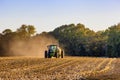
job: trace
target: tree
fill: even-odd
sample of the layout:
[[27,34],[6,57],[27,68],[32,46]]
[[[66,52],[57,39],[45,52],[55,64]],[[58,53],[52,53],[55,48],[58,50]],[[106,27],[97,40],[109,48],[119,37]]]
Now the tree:
[[32,25],[28,25],[27,28],[29,36],[35,35],[33,34],[37,31],[35,31],[35,27]]
[[107,52],[107,56],[112,57],[120,57],[120,24],[119,24],[117,25],[116,25],[109,27],[108,32],[109,30],[108,39],[107,45],[108,47]]
[[0,56],[7,56],[10,54],[8,53],[12,54],[12,52],[10,52],[11,46],[11,42],[14,46],[13,42],[24,41],[24,42],[29,40],[29,38],[30,40],[33,34],[34,36],[35,30],[34,26],[30,25],[22,25],[20,28],[13,32],[11,29],[5,29],[0,35]]
[[33,35],[35,35],[33,34],[37,31],[35,31],[35,27],[31,25],[23,25],[18,29],[16,30],[18,31],[16,31],[21,38],[22,39],[27,39],[31,37]]
[[12,33],[12,30],[10,29],[6,29],[2,32],[4,35],[7,34]]

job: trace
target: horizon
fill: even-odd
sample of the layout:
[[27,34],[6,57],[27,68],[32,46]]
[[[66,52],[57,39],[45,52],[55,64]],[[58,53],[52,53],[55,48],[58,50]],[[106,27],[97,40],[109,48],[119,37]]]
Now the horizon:
[[36,29],[37,33],[40,33],[44,31],[48,32],[53,30],[56,28],[66,24],[73,24],[71,23],[77,24],[79,23],[83,24],[88,28],[95,31],[104,30],[111,26],[119,23],[120,21],[120,4],[119,6],[120,1],[116,0],[99,0],[101,1],[95,0],[90,0],[92,1],[84,0],[73,0],[75,1],[67,0],[63,1],[63,0],[60,1],[56,0],[43,0],[39,1],[35,0],[19,0],[21,1],[15,0],[1,0],[0,3],[0,10],[1,8],[0,15],[0,34],[3,30],[8,29],[10,29],[14,31],[18,28],[23,24],[30,25],[34,25],[34,26]]

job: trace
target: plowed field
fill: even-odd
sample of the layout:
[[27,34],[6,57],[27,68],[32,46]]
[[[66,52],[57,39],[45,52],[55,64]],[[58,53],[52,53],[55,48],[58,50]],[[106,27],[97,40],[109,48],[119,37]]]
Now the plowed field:
[[68,57],[61,59],[62,58],[56,59],[57,58],[47,59],[36,57],[1,57],[0,60],[0,80],[120,80],[120,59],[118,58],[95,58],[89,57]]

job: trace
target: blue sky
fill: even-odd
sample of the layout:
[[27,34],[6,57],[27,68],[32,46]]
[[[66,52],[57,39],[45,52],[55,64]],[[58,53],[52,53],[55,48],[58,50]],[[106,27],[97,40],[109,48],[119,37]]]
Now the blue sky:
[[100,30],[104,30],[108,28],[110,26],[116,24],[120,22],[120,0],[0,0],[0,32],[1,32],[5,29],[9,28],[13,30],[13,31],[20,27],[22,24],[33,25],[36,27],[37,34],[43,31],[49,31],[53,30],[57,27],[62,26],[60,25],[75,23],[75,24],[80,23],[84,24],[87,27],[91,29],[96,31]]

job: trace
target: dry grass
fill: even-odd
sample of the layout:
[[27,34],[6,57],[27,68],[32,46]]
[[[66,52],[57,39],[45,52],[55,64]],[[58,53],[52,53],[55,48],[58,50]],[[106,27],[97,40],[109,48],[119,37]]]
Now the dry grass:
[[0,80],[120,80],[120,59],[112,58],[97,58],[79,57],[68,57],[61,59],[55,59],[57,58],[51,59],[47,59],[36,57],[1,57],[0,60]]

